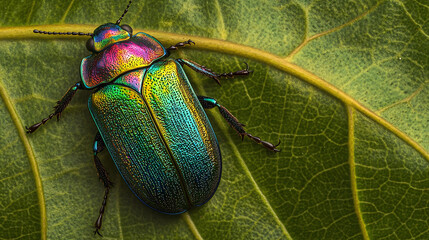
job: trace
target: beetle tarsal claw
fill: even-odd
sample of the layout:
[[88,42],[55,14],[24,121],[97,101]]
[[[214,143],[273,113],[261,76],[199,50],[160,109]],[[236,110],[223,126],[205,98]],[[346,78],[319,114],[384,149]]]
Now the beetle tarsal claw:
[[191,44],[195,45],[195,41],[194,43],[190,38],[187,42],[189,44],[193,43]]
[[97,229],[94,231],[94,235],[98,234],[99,236],[103,237],[103,236],[99,231],[99,229]]
[[220,87],[221,85],[221,84],[218,78],[217,77],[213,77],[214,81],[215,80]]

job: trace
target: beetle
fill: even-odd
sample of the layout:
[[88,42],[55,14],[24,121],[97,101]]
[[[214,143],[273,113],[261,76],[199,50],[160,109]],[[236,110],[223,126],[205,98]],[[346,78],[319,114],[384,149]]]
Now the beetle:
[[143,32],[133,34],[133,29],[127,25],[119,25],[133,1],[129,1],[128,5],[116,23],[106,23],[95,29],[93,33],[71,32],[48,32],[34,29],[33,33],[56,35],[73,35],[90,36],[85,46],[92,54],[81,61],[81,80],[72,86],[58,102],[52,113],[41,121],[27,128],[27,133],[32,133],[49,120],[55,117],[59,119],[62,113],[78,90],[94,90],[88,101],[89,110],[98,130],[94,139],[93,152],[93,159],[99,178],[103,182],[105,190],[94,233],[99,234],[111,184],[108,175],[97,154],[107,148],[120,174],[134,194],[147,206],[162,213],[171,214],[180,214],[195,206],[201,206],[213,196],[219,184],[221,173],[221,154],[215,134],[204,110],[217,107],[221,115],[242,138],[246,136],[270,150],[278,153],[277,145],[262,140],[245,131],[242,124],[223,106],[214,99],[209,97],[196,95],[182,67],[184,65],[219,82],[219,78],[248,75],[252,72],[246,62],[246,69],[233,72],[218,74],[207,68],[190,60],[168,58],[171,52],[185,46],[196,44],[191,40],[181,42],[166,48],[155,38]]

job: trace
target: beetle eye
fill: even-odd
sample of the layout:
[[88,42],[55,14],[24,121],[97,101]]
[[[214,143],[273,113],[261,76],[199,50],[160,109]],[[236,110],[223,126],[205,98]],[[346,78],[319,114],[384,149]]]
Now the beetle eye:
[[131,37],[132,35],[133,29],[128,25],[121,25],[121,28],[128,32],[130,35]]
[[94,40],[91,36],[91,38],[87,40],[86,44],[86,48],[91,52],[96,52],[95,50],[94,41]]

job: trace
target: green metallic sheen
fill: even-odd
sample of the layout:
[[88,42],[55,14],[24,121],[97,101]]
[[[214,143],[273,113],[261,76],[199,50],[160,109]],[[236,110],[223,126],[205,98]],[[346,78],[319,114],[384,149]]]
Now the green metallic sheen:
[[[91,95],[88,103],[91,114],[112,158],[122,176],[137,197],[150,207],[163,213],[174,214],[182,213],[194,206],[200,206],[210,199],[218,186],[221,174],[221,157],[217,140],[209,121],[198,100],[180,64],[173,60],[159,60],[148,67],[135,70],[122,76]],[[140,78],[140,83],[136,82]]]

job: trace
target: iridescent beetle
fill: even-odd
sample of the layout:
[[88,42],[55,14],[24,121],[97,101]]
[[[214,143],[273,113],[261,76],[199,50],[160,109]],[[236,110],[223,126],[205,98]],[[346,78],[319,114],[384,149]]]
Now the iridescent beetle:
[[124,180],[137,197],[148,206],[160,212],[168,214],[180,214],[195,206],[201,206],[212,197],[218,186],[221,174],[221,155],[216,137],[203,108],[209,109],[217,107],[224,118],[238,133],[242,138],[246,136],[270,150],[277,152],[276,146],[244,131],[242,124],[225,108],[212,97],[196,96],[181,65],[185,65],[219,82],[219,78],[250,74],[249,68],[234,72],[217,74],[207,68],[192,61],[183,59],[166,59],[170,52],[184,46],[196,43],[190,40],[166,48],[155,38],[143,32],[132,35],[132,28],[127,25],[119,25],[122,19],[128,11],[131,0],[125,10],[115,24],[109,23],[99,26],[93,33],[69,32],[50,32],[34,30],[35,33],[59,35],[76,35],[91,36],[86,45],[92,54],[81,61],[81,81],[72,86],[55,106],[55,111],[43,120],[27,128],[27,132],[31,133],[54,117],[58,119],[78,89],[87,90],[95,90],[88,100],[89,109],[98,129],[93,145],[94,161],[99,177],[104,184],[105,190],[103,201],[95,225],[95,233],[99,234],[109,191],[112,185],[107,173],[97,155],[106,147]]

